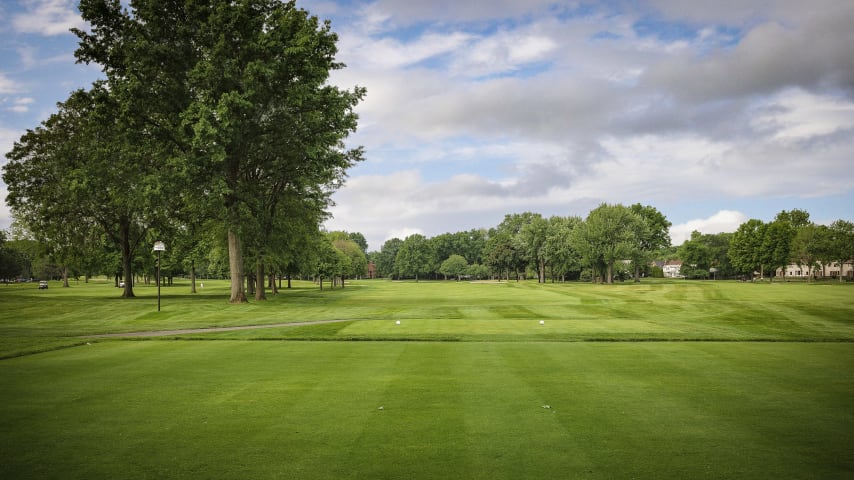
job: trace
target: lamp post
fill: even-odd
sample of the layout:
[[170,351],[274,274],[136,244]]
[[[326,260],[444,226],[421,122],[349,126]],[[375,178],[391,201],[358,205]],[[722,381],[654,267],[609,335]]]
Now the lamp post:
[[161,259],[161,252],[166,250],[165,243],[161,241],[156,241],[154,245],[154,249],[157,253],[156,277],[157,289],[157,311],[159,312],[161,307],[160,294],[160,281]]

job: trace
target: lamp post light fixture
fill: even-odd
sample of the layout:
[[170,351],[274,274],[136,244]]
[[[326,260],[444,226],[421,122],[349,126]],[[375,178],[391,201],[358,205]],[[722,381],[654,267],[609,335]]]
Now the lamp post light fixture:
[[161,241],[156,241],[154,245],[154,249],[157,253],[156,277],[157,289],[157,311],[159,312],[161,308],[160,281],[161,259],[161,252],[166,250],[165,243]]

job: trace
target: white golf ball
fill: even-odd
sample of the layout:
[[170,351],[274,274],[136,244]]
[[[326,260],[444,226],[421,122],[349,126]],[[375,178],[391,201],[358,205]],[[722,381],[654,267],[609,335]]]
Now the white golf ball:
[[540,325],[544,325],[545,321],[544,323],[544,320],[540,320],[539,323]]
[[396,325],[400,325],[401,324],[400,320],[398,320],[394,323],[396,323]]

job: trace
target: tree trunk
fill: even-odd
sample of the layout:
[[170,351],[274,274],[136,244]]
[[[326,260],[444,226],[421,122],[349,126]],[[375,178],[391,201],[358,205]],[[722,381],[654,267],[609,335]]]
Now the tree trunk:
[[191,259],[191,267],[190,271],[191,283],[191,293],[195,294],[196,292],[197,294],[196,287],[196,280],[195,261]]
[[639,283],[640,281],[640,262],[635,261],[635,268],[634,279],[635,283]]
[[243,259],[240,239],[237,233],[233,230],[229,228],[228,233],[229,264],[231,279],[231,290],[229,303],[236,304],[248,302],[244,287]]
[[267,300],[265,289],[265,278],[263,262],[260,253],[256,262],[256,277],[255,282],[256,288],[254,297],[256,301],[263,301]]
[[62,272],[63,288],[67,288],[69,287],[68,278],[68,267],[64,266],[62,270]]
[[277,278],[276,274],[272,271],[271,271],[269,276],[270,280],[270,287],[272,295],[278,295]]
[[292,288],[291,280],[291,276],[289,274],[287,277],[287,288],[290,289]]
[[130,241],[129,225],[122,225],[121,230],[121,247],[123,274],[125,281],[122,297],[127,298],[131,298],[135,297],[133,290],[132,256]]

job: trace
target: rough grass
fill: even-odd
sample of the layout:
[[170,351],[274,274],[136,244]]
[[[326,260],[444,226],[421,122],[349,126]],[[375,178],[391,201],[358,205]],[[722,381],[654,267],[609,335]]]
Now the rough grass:
[[[106,281],[38,291],[33,284],[0,288],[0,418],[0,478],[660,478],[845,478],[854,475],[854,286],[833,284],[749,284],[718,282],[665,282],[613,285],[509,283],[491,284],[370,281],[331,291],[302,283],[267,302],[233,306],[226,303],[227,284],[207,281],[200,295],[189,295],[185,284],[163,289],[162,312],[156,312],[155,288],[140,286],[137,299],[122,300]],[[218,326],[259,325],[333,319],[342,322],[141,339],[94,339],[94,334]]]

